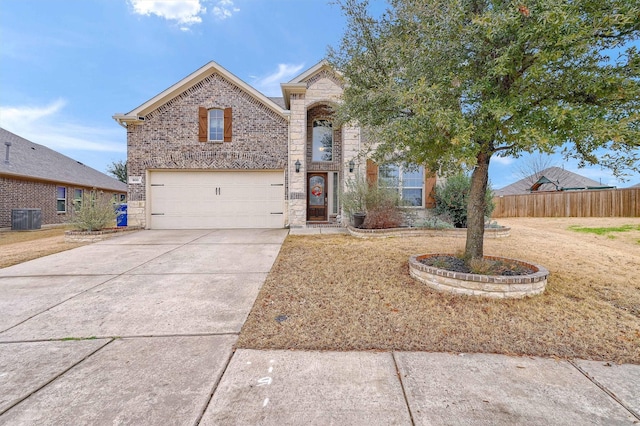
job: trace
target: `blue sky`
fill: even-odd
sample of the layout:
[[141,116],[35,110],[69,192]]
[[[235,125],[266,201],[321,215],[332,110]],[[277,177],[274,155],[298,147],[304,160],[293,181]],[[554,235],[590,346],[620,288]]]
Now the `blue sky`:
[[[126,131],[111,118],[116,113],[128,112],[212,60],[268,96],[281,96],[279,83],[288,81],[323,58],[329,45],[337,46],[346,24],[339,8],[325,0],[1,0],[0,8],[0,126],[34,142],[45,145],[102,172],[114,161],[126,159]],[[609,171],[598,168],[577,169],[575,163],[565,163],[558,157],[553,157],[550,164],[561,166],[603,183],[625,187],[640,182],[640,176],[635,175],[627,182],[618,182]],[[520,179],[517,160],[493,158],[490,172],[492,184],[498,188]]]

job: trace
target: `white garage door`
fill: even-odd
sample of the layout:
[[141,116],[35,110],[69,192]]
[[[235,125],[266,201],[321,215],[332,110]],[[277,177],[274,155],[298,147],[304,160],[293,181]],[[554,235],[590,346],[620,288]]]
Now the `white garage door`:
[[150,229],[203,229],[226,228],[284,228],[284,171],[152,171],[149,176],[150,188]]

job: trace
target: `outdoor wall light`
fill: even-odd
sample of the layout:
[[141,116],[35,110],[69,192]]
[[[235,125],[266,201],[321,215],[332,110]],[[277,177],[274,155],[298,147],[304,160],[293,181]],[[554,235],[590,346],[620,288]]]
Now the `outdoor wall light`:
[[349,172],[352,173],[353,173],[355,165],[354,161],[352,160],[350,160],[348,164],[349,168]]
[[295,165],[295,172],[297,173],[301,172],[300,171],[301,164],[299,160],[296,160]]

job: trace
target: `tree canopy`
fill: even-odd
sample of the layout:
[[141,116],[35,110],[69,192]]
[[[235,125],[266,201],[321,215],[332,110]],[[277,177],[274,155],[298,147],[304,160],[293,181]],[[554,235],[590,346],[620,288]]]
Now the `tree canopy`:
[[121,182],[127,184],[127,162],[122,160],[117,161],[113,161],[110,165],[107,166],[107,172],[113,176]]
[[376,18],[368,14],[368,1],[344,0],[339,2],[349,22],[340,46],[329,49],[329,61],[343,74],[347,83],[339,113],[345,121],[354,121],[371,129],[378,159],[395,159],[429,166],[432,170],[447,171],[461,166],[474,169],[469,208],[468,258],[482,256],[483,219],[479,219],[484,206],[482,201],[487,185],[489,163],[493,155],[516,157],[526,152],[552,153],[564,148],[565,157],[577,159],[581,165],[596,164],[609,168],[618,176],[626,170],[639,170],[640,112],[640,56],[634,43],[640,35],[640,0],[390,0],[390,6],[382,16]]

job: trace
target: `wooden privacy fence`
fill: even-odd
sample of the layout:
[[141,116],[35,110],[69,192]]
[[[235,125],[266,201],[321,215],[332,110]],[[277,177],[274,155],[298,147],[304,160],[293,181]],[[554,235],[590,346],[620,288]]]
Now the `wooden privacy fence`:
[[513,195],[494,197],[495,209],[492,215],[493,218],[515,217],[640,217],[640,188],[626,188],[624,189],[594,190],[551,192],[546,192],[518,195]]

